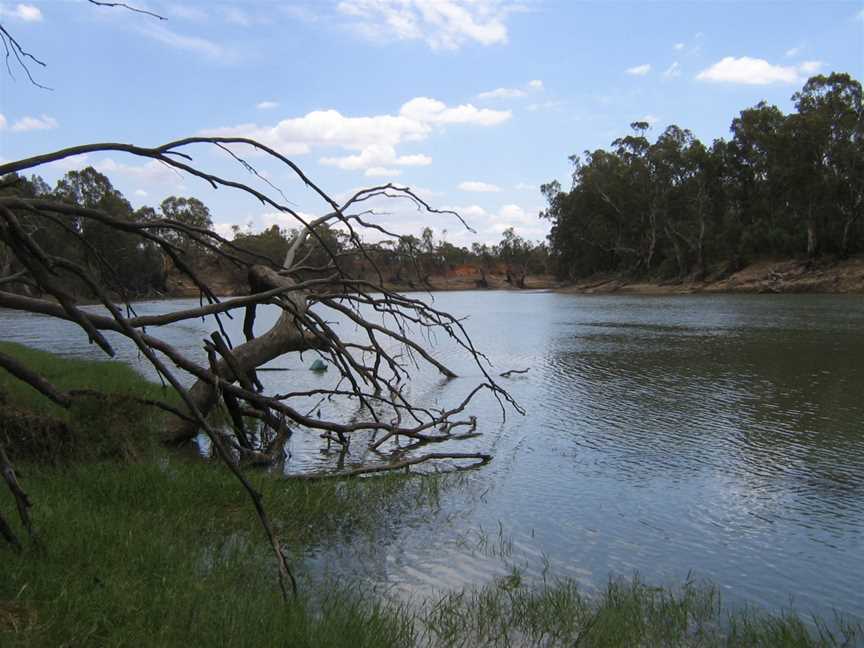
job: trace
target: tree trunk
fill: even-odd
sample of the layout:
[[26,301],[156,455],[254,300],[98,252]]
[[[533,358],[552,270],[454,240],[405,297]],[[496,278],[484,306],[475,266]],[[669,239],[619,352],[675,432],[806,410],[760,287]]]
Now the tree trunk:
[[672,244],[678,268],[678,276],[681,277],[686,274],[686,264],[679,240],[679,235],[669,226],[667,221],[666,228],[666,233]]
[[817,243],[817,239],[815,226],[812,220],[808,219],[807,226],[807,258],[811,260],[816,257]]
[[848,258],[850,251],[850,244],[849,240],[851,231],[853,226],[860,215],[860,212],[853,212],[850,214],[848,209],[842,209],[846,216],[844,222],[841,243],[841,258]]
[[[295,315],[285,310],[271,329],[262,335],[235,347],[231,353],[240,372],[248,374],[260,366],[286,353],[316,347],[316,339],[305,332],[295,323]],[[218,402],[218,393],[210,383],[199,379],[188,392],[196,407],[206,416]],[[294,285],[293,281],[264,266],[254,266],[250,272],[250,281],[261,291],[283,286]],[[190,441],[198,432],[197,424],[178,419],[171,431],[171,442],[179,445]],[[288,293],[284,298],[299,315],[305,313],[306,307],[305,294],[299,291]],[[221,378],[235,383],[239,378],[223,358],[217,364],[217,371]]]
[[646,256],[645,269],[650,271],[656,247],[656,242],[657,238],[656,233],[656,218],[653,208],[649,214],[650,229],[649,248]]

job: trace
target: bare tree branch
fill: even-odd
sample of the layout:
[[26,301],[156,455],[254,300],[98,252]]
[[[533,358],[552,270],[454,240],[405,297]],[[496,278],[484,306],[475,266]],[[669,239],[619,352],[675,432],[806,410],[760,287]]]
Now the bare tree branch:
[[[260,495],[248,480],[240,466],[271,465],[284,460],[286,440],[295,432],[313,432],[345,448],[359,434],[386,460],[381,464],[332,473],[340,478],[404,468],[426,462],[469,459],[481,466],[492,459],[488,454],[441,452],[410,456],[416,448],[479,437],[478,420],[469,412],[474,399],[489,391],[505,414],[508,407],[524,412],[490,374],[491,363],[474,345],[460,319],[421,300],[386,289],[375,259],[360,233],[370,230],[399,241],[399,236],[370,221],[373,212],[347,213],[349,208],[373,199],[406,199],[426,213],[453,216],[469,227],[455,212],[434,209],[409,188],[388,184],[359,191],[341,205],[308,178],[298,166],[275,150],[247,138],[191,137],[152,148],[119,143],[86,144],[0,165],[0,175],[22,172],[75,155],[112,151],[157,161],[218,188],[235,190],[296,220],[301,229],[279,265],[207,229],[164,218],[140,222],[119,219],[103,211],[52,199],[0,196],[0,237],[38,288],[54,300],[35,298],[0,289],[0,306],[72,321],[109,355],[115,351],[102,332],[117,334],[133,345],[180,398],[180,408],[161,401],[139,401],[171,413],[167,431],[175,445],[187,443],[203,430],[217,455],[246,491],[277,560],[280,586],[286,598],[297,586]],[[202,305],[157,315],[136,315],[123,290],[113,295],[91,269],[108,265],[79,235],[92,224],[130,236],[160,252],[201,291]],[[288,168],[324,203],[324,215],[309,219],[292,208],[279,188],[267,181],[278,197],[196,166],[190,152],[194,146],[225,150],[248,172],[261,179],[260,173],[234,149],[245,146]],[[440,409],[411,401],[405,388],[417,367],[429,365],[449,379],[457,375],[436,357],[436,338],[448,340],[471,361],[483,377],[456,405]],[[336,386],[268,395],[258,380],[256,370],[287,353],[312,349],[338,373]],[[184,260],[176,236],[185,237],[215,257],[246,271],[250,294],[221,301],[199,271]],[[147,329],[213,316],[216,328],[203,343],[208,362],[203,366]],[[42,249],[21,222],[26,217],[28,223],[51,222],[94,261],[81,264],[64,253],[49,253]],[[75,398],[96,396],[84,390],[61,392],[15,361],[0,354],[0,365],[65,407]],[[318,407],[309,408],[308,399],[352,400],[358,408],[347,420],[322,416]],[[96,296],[106,314],[82,309],[59,278],[72,277]],[[379,278],[378,283],[350,275],[338,261],[350,253],[367,262]],[[233,345],[220,318],[239,308],[245,309],[243,343]],[[270,329],[256,336],[253,330],[257,307],[278,308],[278,318]],[[321,234],[334,224],[347,231],[348,252],[335,249]],[[360,339],[344,339],[328,316],[361,331]],[[219,407],[228,412],[231,426],[216,426],[209,415]],[[313,249],[327,257],[322,266],[309,265]],[[5,532],[8,527],[0,517],[0,534],[15,543]],[[257,421],[258,433],[247,423]],[[10,276],[3,284],[15,285]]]
[[489,463],[492,459],[491,455],[480,453],[428,453],[416,457],[386,464],[362,466],[347,470],[335,472],[313,473],[290,475],[286,479],[306,481],[317,481],[331,479],[336,480],[347,479],[364,475],[400,470],[431,461],[452,460],[476,460],[471,465],[459,467],[454,470],[464,470],[478,467]]
[[88,0],[88,2],[94,5],[102,7],[112,7],[110,8],[118,7],[123,8],[135,13],[138,13],[150,16],[160,20],[167,20],[165,17],[150,11],[134,7],[122,2],[107,2],[99,0]]

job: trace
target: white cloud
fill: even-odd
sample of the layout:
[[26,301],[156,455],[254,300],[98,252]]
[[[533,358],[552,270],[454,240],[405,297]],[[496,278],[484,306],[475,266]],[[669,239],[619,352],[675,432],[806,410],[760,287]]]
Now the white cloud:
[[235,56],[217,43],[200,37],[180,34],[160,25],[151,22],[142,23],[139,32],[148,37],[172,48],[197,54],[212,60],[231,60]]
[[255,138],[284,152],[299,154],[308,152],[312,146],[333,146],[356,150],[360,150],[376,144],[394,146],[403,141],[418,141],[427,138],[435,124],[467,124],[483,126],[492,126],[508,120],[513,114],[509,111],[499,111],[487,109],[478,109],[470,104],[449,108],[442,102],[432,99],[421,97],[413,99],[402,106],[398,115],[382,115],[367,117],[347,117],[335,110],[313,111],[302,117],[285,119],[270,127],[247,124],[210,130],[206,134],[217,135],[243,135]]
[[799,70],[802,74],[809,75],[816,74],[822,66],[822,61],[805,61],[798,65]]
[[679,77],[681,73],[681,68],[680,64],[676,61],[675,61],[664,71],[663,76],[668,79]]
[[0,17],[7,17],[19,20],[25,22],[41,22],[43,18],[42,12],[38,7],[31,5],[20,3],[13,8],[10,8],[0,5]]
[[864,9],[862,9],[855,15],[854,19],[860,22],[864,23]]
[[1,112],[0,114],[0,130],[6,129],[7,121],[5,117]]
[[260,12],[252,13],[246,10],[236,6],[228,6],[223,9],[223,16],[226,22],[244,27],[250,27],[255,25],[268,24],[273,21],[268,14]]
[[679,42],[679,43],[674,44],[673,49],[677,51],[681,51],[685,48],[685,44],[683,42]]
[[59,124],[55,118],[43,114],[41,117],[26,116],[19,119],[12,125],[11,130],[14,132],[24,132],[36,130],[49,130],[57,128]]
[[[246,222],[247,229],[252,229],[256,221],[265,229],[275,225],[286,228],[297,228],[302,224],[293,216],[287,212],[275,211],[263,213],[256,217],[250,216]],[[307,223],[317,217],[313,214],[295,210],[298,215]]]
[[214,223],[213,229],[216,233],[224,238],[229,240],[233,239],[234,233],[232,229],[233,225],[228,223]]
[[79,170],[85,168],[89,163],[89,156],[86,154],[80,154],[51,162],[47,165],[64,173],[73,170]]
[[196,22],[202,22],[207,20],[208,16],[207,12],[200,8],[176,3],[172,3],[168,8],[168,13],[173,16],[179,18]]
[[228,7],[224,9],[224,17],[226,22],[246,27],[253,25],[253,18],[245,11],[237,7]]
[[815,61],[804,62],[797,66],[774,65],[763,59],[745,57],[726,57],[697,74],[696,79],[704,81],[753,85],[765,85],[775,83],[797,83],[802,80],[802,76],[816,72],[821,66],[821,62]]
[[418,97],[407,102],[400,108],[400,116],[426,124],[473,124],[483,126],[491,126],[500,124],[510,119],[512,115],[510,110],[502,111],[487,109],[479,109],[471,104],[460,105],[449,109],[443,102],[425,97]]
[[527,215],[525,210],[521,206],[513,204],[509,204],[501,207],[499,214],[500,218],[513,222],[526,222],[529,217]]
[[523,182],[520,182],[513,186],[516,190],[531,190],[538,189],[539,185],[532,184]]
[[652,126],[659,121],[658,117],[657,117],[652,114],[648,114],[641,117],[636,121],[645,122]]
[[488,215],[485,230],[487,240],[492,240],[501,234],[505,230],[512,227],[518,235],[531,240],[537,240],[545,238],[549,230],[549,225],[540,221],[537,216],[540,210],[538,208],[528,209],[516,204],[507,204],[500,207],[498,212]]
[[389,169],[385,167],[372,167],[367,169],[364,173],[365,176],[370,177],[393,177],[401,175],[402,171],[398,169]]
[[[431,157],[420,154],[397,156],[395,148],[389,145],[373,144],[363,148],[359,154],[342,157],[325,157],[318,160],[323,164],[337,167],[346,170],[356,170],[367,169],[367,175],[385,175],[384,173],[373,174],[369,172],[373,168],[379,171],[385,165],[410,166],[425,166],[431,164]],[[389,171],[386,175],[396,175]]]
[[636,76],[644,76],[648,74],[652,68],[652,65],[645,63],[647,64],[643,64],[628,68],[625,72],[629,75]]
[[501,87],[491,91],[482,92],[477,95],[477,98],[481,100],[515,98],[524,97],[527,93],[523,90],[515,88],[505,88]]
[[143,198],[148,196],[148,192],[142,189],[137,189],[134,193],[135,193],[135,195]]
[[477,95],[477,99],[484,100],[504,99],[513,98],[519,98],[527,96],[530,92],[540,92],[544,90],[544,83],[540,80],[531,80],[522,88],[516,88],[500,87],[494,90],[483,92]]
[[425,140],[436,128],[450,125],[495,126],[511,118],[511,111],[480,109],[470,104],[449,107],[441,101],[425,97],[417,97],[403,104],[398,114],[355,117],[348,117],[335,110],[313,111],[301,117],[284,119],[273,126],[262,126],[252,123],[207,130],[204,134],[214,136],[231,136],[252,138],[286,155],[306,154],[315,148],[335,147],[355,152],[347,157],[323,157],[321,163],[351,170],[369,169],[374,167],[415,166],[431,164],[431,158],[422,154],[398,155],[394,147],[404,142]]
[[151,160],[141,165],[134,165],[118,162],[111,158],[106,158],[93,165],[94,169],[105,174],[118,174],[136,178],[147,183],[164,184],[169,182],[177,187],[185,189],[181,183],[182,177],[179,172],[155,160]]
[[464,191],[475,192],[481,192],[485,193],[492,192],[497,192],[501,191],[500,187],[496,185],[479,181],[463,181],[458,186],[458,188]]
[[485,45],[505,44],[508,38],[506,20],[510,14],[523,8],[520,3],[501,0],[344,0],[337,5],[339,11],[351,20],[356,31],[364,37],[375,42],[390,40],[424,40],[431,49],[454,50],[469,42]]
[[559,108],[565,104],[565,100],[551,100],[549,101],[529,104],[526,108],[529,111],[533,112],[541,110],[548,110],[552,109]]
[[800,53],[801,49],[800,47],[789,48],[785,53],[785,56],[791,58],[796,56]]
[[319,17],[317,13],[310,8],[297,5],[282,5],[277,7],[281,13],[292,19],[308,23],[317,22]]
[[479,218],[487,215],[486,210],[477,205],[471,205],[469,206],[452,208],[463,217],[470,218]]
[[[234,126],[222,127],[200,131],[203,136],[240,137],[253,139],[276,150],[284,155],[299,155],[309,153],[311,149],[309,144],[300,140],[303,132],[296,132],[298,128],[291,128],[292,124],[285,124],[285,122],[296,122],[306,118],[300,118],[291,120],[284,120],[273,127],[261,126],[254,123],[245,123]],[[315,113],[309,113],[306,117],[315,116]]]
[[267,110],[275,108],[279,106],[279,103],[274,101],[262,101],[256,104],[256,108],[263,110]]

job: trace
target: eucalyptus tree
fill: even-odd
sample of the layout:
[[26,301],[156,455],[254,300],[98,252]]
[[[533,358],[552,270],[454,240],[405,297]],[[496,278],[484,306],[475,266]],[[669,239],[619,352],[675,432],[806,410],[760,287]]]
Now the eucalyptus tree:
[[817,231],[821,230],[829,240],[837,244],[842,255],[846,256],[852,251],[855,227],[859,225],[864,209],[864,113],[861,84],[846,74],[834,73],[826,77],[822,75],[811,78],[793,98],[798,112],[789,117],[790,144],[794,155],[785,157],[795,169],[790,174],[791,204],[796,213],[806,213],[808,239],[807,256],[816,255]]
[[[191,227],[209,229],[213,227],[211,215],[208,207],[198,199],[193,197],[184,197],[170,196],[161,202],[159,209],[161,219],[178,222]],[[207,253],[207,248],[198,245],[182,233],[175,232],[169,229],[162,234],[193,261],[200,261]]]
[[642,121],[631,124],[632,133],[613,142],[609,150],[600,149],[569,158],[573,164],[572,186],[566,191],[555,181],[540,188],[549,204],[541,217],[551,220],[550,252],[560,275],[572,277],[610,271],[652,275],[705,275],[709,265],[724,261],[727,272],[740,268],[745,259],[770,255],[814,257],[820,255],[847,256],[864,248],[864,115],[861,85],[846,73],[812,77],[793,98],[797,110],[789,115],[764,102],[743,111],[732,121],[730,141],[719,139],[706,146],[685,129],[673,125],[666,128],[652,144],[646,136],[648,125]]

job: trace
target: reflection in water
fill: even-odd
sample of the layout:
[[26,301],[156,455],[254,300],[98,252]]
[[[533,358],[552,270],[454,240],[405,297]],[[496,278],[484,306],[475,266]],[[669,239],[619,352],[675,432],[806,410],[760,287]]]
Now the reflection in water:
[[[505,422],[494,399],[479,400],[470,413],[478,416],[484,436],[461,447],[493,451],[497,459],[488,467],[462,478],[460,488],[446,494],[432,519],[412,517],[397,522],[371,551],[352,545],[321,550],[316,561],[340,560],[349,568],[406,593],[480,582],[502,572],[501,562],[473,549],[464,539],[481,528],[495,532],[500,522],[512,539],[513,559],[537,573],[547,559],[555,573],[571,575],[589,588],[603,585],[609,574],[628,575],[637,569],[646,579],[670,584],[682,581],[690,571],[718,582],[728,599],[776,608],[790,604],[824,614],[836,609],[862,618],[864,599],[858,591],[864,579],[864,335],[864,300],[846,296],[700,296],[684,297],[572,296],[543,293],[468,292],[435,294],[436,307],[471,316],[465,326],[499,371],[531,368],[503,382],[527,411],[525,418],[509,412]],[[481,376],[465,357],[439,337],[435,354],[463,377],[447,382],[427,369],[417,373],[406,390],[411,399],[433,408],[458,402]],[[1,336],[63,353],[98,357],[98,349],[81,345],[82,333],[60,322],[0,310]],[[269,391],[321,388],[337,378],[307,371],[314,355],[282,357],[272,365],[286,371],[261,373]],[[318,436],[299,433],[291,440],[288,470],[320,469],[338,460],[335,453],[322,452]],[[149,331],[205,361],[200,341],[210,332],[211,322],[194,322]],[[358,416],[356,401],[309,401],[308,406],[344,420]],[[357,438],[345,463],[374,459]],[[148,372],[129,345],[121,345],[120,358]],[[274,321],[274,310],[258,316],[261,330]],[[160,311],[162,303],[139,304],[141,314]],[[234,319],[228,328],[240,338],[240,323]],[[344,321],[339,327],[347,337],[356,334]]]

